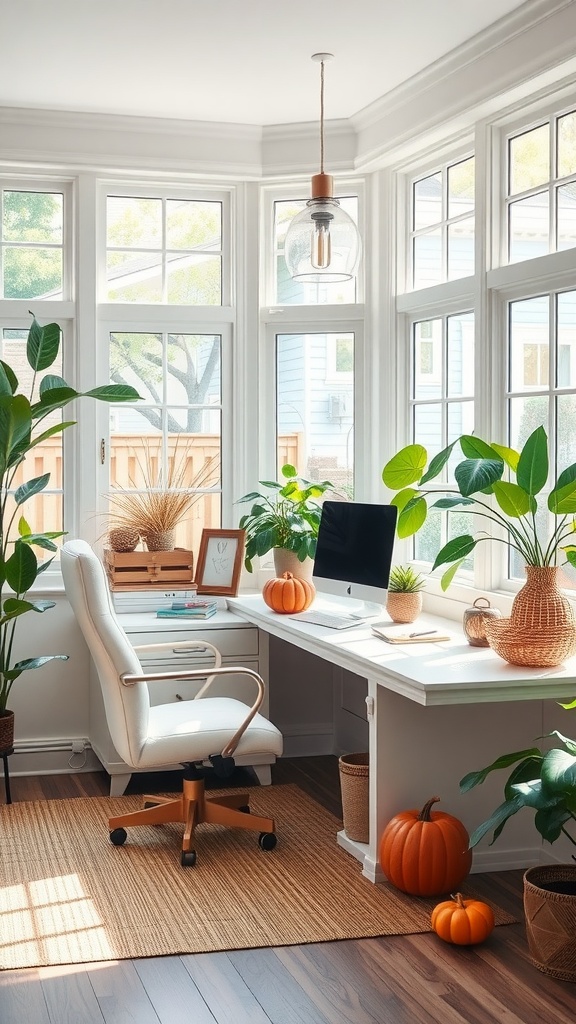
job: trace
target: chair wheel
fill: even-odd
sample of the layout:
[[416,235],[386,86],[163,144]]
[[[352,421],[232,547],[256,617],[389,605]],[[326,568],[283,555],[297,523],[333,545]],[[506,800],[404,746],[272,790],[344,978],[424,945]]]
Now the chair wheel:
[[277,836],[273,833],[268,833],[264,832],[260,833],[259,840],[259,845],[262,850],[269,851],[275,848],[277,841]]
[[109,837],[112,844],[116,846],[122,846],[126,842],[127,836],[127,831],[123,828],[120,827],[115,829],[110,832]]
[[189,851],[182,851],[181,856],[181,865],[184,867],[191,867],[195,865],[197,857],[196,850],[191,850]]

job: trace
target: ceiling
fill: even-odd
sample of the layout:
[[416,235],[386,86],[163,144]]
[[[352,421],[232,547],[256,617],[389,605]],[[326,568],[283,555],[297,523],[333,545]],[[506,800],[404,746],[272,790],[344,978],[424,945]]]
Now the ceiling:
[[349,118],[398,85],[517,8],[530,8],[537,0],[302,0],[50,0],[0,0],[0,22],[3,36],[0,105],[5,106],[264,125],[314,121],[319,117],[320,71],[310,57],[317,51],[330,51],[335,57],[325,68],[325,119]]

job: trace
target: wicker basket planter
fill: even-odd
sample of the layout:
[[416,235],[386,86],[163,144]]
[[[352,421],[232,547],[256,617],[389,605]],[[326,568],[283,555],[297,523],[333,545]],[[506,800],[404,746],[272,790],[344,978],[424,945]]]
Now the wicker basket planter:
[[369,839],[369,753],[357,753],[340,756],[339,761],[339,769],[342,801],[344,830],[348,838],[354,841],[367,843]]
[[559,590],[557,578],[558,567],[526,566],[527,581],[514,599],[510,618],[487,620],[485,624],[485,632],[491,648],[510,664],[537,667],[553,667],[561,664],[576,653],[576,619],[570,603]]
[[386,609],[390,617],[394,622],[401,623],[410,623],[414,622],[422,611],[423,598],[421,592],[405,592],[389,591],[387,596],[386,605]]
[[[529,953],[533,963],[541,972],[560,980],[576,982],[576,864],[560,865],[542,865],[530,868],[524,873],[524,906]],[[552,888],[544,888],[556,885],[569,891],[556,891]]]
[[14,744],[14,711],[7,710],[0,713],[0,754],[13,750]]

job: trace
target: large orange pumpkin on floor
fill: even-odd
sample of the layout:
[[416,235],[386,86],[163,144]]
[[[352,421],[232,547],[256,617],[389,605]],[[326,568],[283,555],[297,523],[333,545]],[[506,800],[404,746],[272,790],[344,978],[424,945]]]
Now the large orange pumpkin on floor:
[[451,900],[440,903],[434,909],[431,916],[431,924],[432,928],[440,938],[447,942],[459,945],[473,945],[483,942],[491,933],[495,925],[494,915],[491,907],[482,901],[463,898],[462,894],[457,893],[452,896]]
[[434,896],[455,891],[470,871],[472,860],[472,852],[468,847],[470,837],[462,822],[450,814],[440,811],[431,811],[432,806],[440,797],[432,797],[421,810],[409,810],[401,812],[389,821],[382,834],[380,845],[380,862],[382,869],[391,883],[406,893],[419,896]]
[[315,587],[306,580],[296,577],[290,572],[285,572],[282,576],[268,581],[264,586],[262,592],[264,601],[273,611],[283,614],[292,614],[306,610],[311,604],[315,595]]

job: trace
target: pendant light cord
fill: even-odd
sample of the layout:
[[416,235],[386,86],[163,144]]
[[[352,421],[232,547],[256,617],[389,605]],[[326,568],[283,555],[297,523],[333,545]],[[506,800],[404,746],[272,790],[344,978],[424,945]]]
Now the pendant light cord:
[[325,66],[324,61],[321,61],[321,79],[320,102],[320,173],[324,174],[324,68]]

